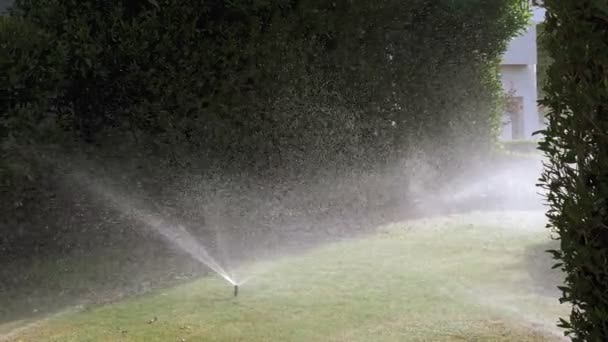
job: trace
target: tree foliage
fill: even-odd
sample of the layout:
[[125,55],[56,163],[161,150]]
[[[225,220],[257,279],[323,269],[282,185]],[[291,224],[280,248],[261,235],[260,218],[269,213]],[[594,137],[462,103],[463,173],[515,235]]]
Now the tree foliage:
[[560,250],[551,252],[559,262],[556,266],[566,272],[565,286],[561,287],[562,293],[561,301],[573,304],[569,320],[561,319],[561,325],[574,341],[608,341],[608,129],[608,85],[606,78],[608,59],[608,7],[604,1],[566,1],[544,0],[547,11],[544,40],[552,62],[548,67],[543,105],[550,109],[547,118],[549,123],[541,148],[548,158],[541,181],[548,193],[550,227],[555,231],[560,242]]

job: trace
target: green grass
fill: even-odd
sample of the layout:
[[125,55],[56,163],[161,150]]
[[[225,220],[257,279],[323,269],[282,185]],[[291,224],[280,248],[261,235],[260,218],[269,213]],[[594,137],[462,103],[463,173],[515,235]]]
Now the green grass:
[[[217,277],[204,278],[187,284],[109,305],[95,307],[50,318],[11,335],[11,340],[22,341],[350,341],[556,341],[554,323],[567,309],[559,305],[552,291],[560,277],[547,271],[552,262],[542,254],[552,244],[543,227],[542,214],[516,213],[475,214],[401,223],[382,228],[374,235],[327,245],[305,253],[250,265],[239,272],[257,275],[241,287],[239,298],[232,298],[232,288]],[[148,323],[155,316],[157,321]]]

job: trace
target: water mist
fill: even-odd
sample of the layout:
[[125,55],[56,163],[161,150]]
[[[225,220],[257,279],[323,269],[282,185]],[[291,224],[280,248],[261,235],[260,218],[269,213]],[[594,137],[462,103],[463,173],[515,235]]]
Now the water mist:
[[155,214],[148,210],[143,209],[143,205],[137,203],[137,201],[130,199],[107,186],[103,186],[81,175],[75,178],[81,184],[87,187],[92,193],[111,205],[123,214],[133,217],[147,228],[153,231],[173,246],[178,248],[194,259],[205,265],[235,288],[234,296],[238,296],[238,288],[244,281],[240,282],[212,257],[202,244],[182,225],[172,223]]

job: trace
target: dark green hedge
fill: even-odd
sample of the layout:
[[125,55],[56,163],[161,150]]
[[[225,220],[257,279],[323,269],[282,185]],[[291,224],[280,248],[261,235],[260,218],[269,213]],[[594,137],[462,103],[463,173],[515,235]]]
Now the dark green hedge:
[[[299,182],[327,174],[339,175],[382,169],[404,160],[421,159],[438,176],[428,185],[436,185],[467,164],[468,160],[491,149],[498,127],[502,94],[497,72],[498,60],[509,38],[525,25],[528,15],[518,0],[490,2],[481,0],[337,1],[304,0],[228,1],[157,0],[115,1],[85,0],[17,0],[9,17],[2,18],[2,43],[0,75],[10,75],[0,83],[1,108],[0,133],[2,193],[26,215],[39,208],[41,183],[51,182],[54,165],[38,166],[32,156],[49,147],[61,152],[84,151],[97,163],[120,166],[120,172],[134,176],[146,172],[156,193],[172,186],[181,173],[207,173],[220,169],[222,174],[249,174],[269,183]],[[22,226],[33,226],[27,220],[15,219]],[[7,209],[5,218],[15,216],[13,209]]]
[[[489,5],[482,1],[391,1],[380,4],[314,1],[120,1],[116,2],[86,1],[18,0],[12,15],[40,29],[52,39],[65,59],[52,68],[62,71],[60,93],[45,109],[62,123],[61,127],[87,143],[102,143],[109,135],[126,134],[141,143],[190,146],[214,159],[227,158],[231,161],[261,162],[260,157],[266,157],[261,169],[289,167],[296,160],[316,161],[319,152],[335,157],[389,160],[388,153],[410,146],[423,148],[425,139],[433,141],[437,153],[453,154],[452,149],[486,145],[493,139],[500,88],[496,78],[496,59],[504,48],[505,42],[524,23],[525,15],[517,10],[519,1],[503,1]],[[43,92],[57,87],[57,81],[41,74],[38,80]],[[10,93],[13,83],[3,84]],[[28,45],[18,49],[28,54]]]
[[545,0],[544,4],[548,11],[545,28],[545,44],[553,62],[548,68],[545,96],[541,103],[550,110],[547,116],[549,124],[541,147],[548,159],[541,182],[548,192],[550,226],[560,241],[560,250],[552,252],[559,263],[555,266],[566,272],[565,286],[560,287],[563,293],[561,300],[573,306],[569,320],[562,319],[560,326],[564,327],[573,341],[608,341],[608,107],[608,84],[607,80],[608,50],[608,6],[605,1],[583,0]]
[[538,95],[539,99],[544,98],[544,88],[546,84],[547,72],[548,67],[553,62],[546,48],[546,44],[544,44],[545,34],[545,23],[541,23],[537,25],[537,57],[538,55],[537,64],[537,79]]

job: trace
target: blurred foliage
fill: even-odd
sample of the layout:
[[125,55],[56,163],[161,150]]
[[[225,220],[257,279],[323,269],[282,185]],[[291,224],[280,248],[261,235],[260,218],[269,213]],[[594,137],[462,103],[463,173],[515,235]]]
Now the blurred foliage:
[[518,153],[531,154],[538,153],[539,141],[535,140],[510,140],[501,142],[501,146],[503,147],[505,151],[514,153]]
[[538,58],[537,65],[537,85],[539,90],[538,94],[540,99],[544,98],[544,88],[547,81],[546,80],[548,66],[553,62],[546,48],[546,44],[544,44],[545,34],[544,35],[545,27],[545,23],[541,23],[537,25],[537,41],[539,42],[537,45],[537,54]]
[[547,117],[549,123],[541,147],[548,159],[541,181],[548,194],[550,227],[556,233],[560,243],[560,250],[551,251],[558,262],[554,267],[561,268],[566,274],[565,285],[561,287],[562,293],[561,301],[573,305],[569,320],[561,319],[561,325],[573,341],[608,341],[608,137],[608,83],[606,77],[606,66],[608,62],[608,6],[605,1],[587,0],[566,1],[544,0],[544,6],[548,9],[543,42],[553,62],[548,67],[542,104],[550,110]]
[[[36,216],[47,204],[73,200],[69,194],[58,200],[56,185],[60,166],[69,169],[69,162],[46,163],[55,158],[51,150],[72,156],[75,150],[104,166],[117,165],[127,189],[134,189],[135,179],[162,204],[182,173],[210,174],[219,169],[223,175],[247,175],[273,185],[308,180],[327,174],[338,176],[382,169],[419,157],[436,175],[429,185],[438,184],[467,163],[469,158],[482,157],[493,145],[499,125],[503,95],[497,73],[498,59],[510,38],[526,25],[529,15],[519,0],[487,1],[422,0],[369,2],[303,0],[211,1],[171,0],[104,1],[90,0],[17,0],[8,17],[2,17],[1,37],[2,113],[0,124],[2,200],[22,209],[3,208],[2,231],[16,231],[16,226],[37,232],[37,225],[51,225],[57,208]],[[398,190],[393,184],[376,192]]]

